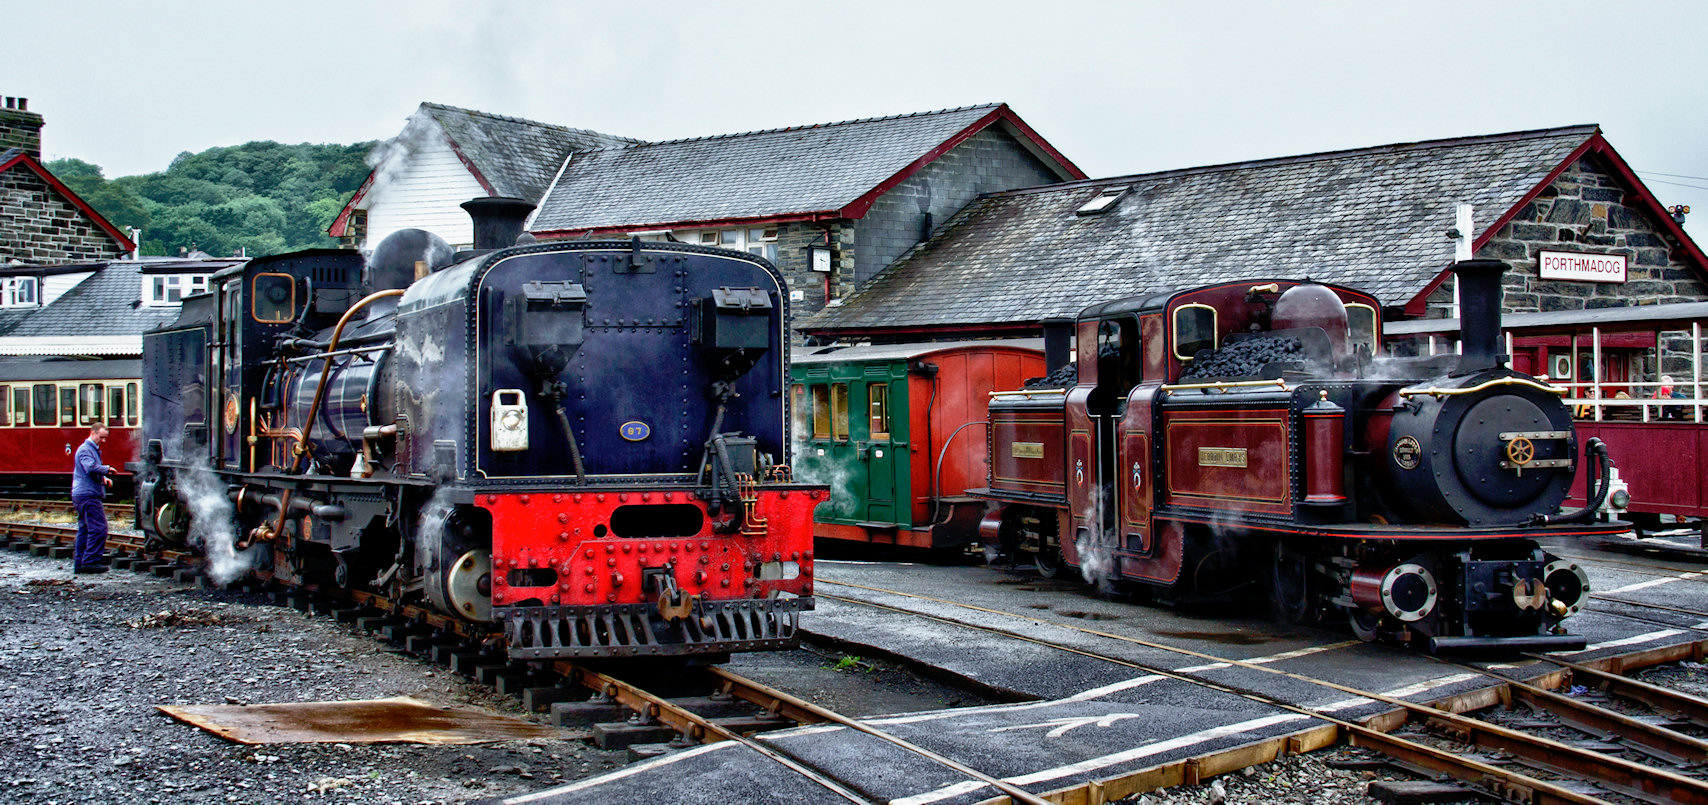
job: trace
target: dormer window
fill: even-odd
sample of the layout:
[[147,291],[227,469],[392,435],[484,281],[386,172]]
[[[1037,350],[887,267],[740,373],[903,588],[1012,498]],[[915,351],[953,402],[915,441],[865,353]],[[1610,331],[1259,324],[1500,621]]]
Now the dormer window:
[[167,306],[180,304],[183,297],[208,291],[210,274],[164,274],[144,277],[143,301],[146,306]]
[[9,277],[4,279],[3,284],[0,288],[0,307],[35,307],[39,304],[38,287],[38,279],[34,277]]
[[1116,204],[1129,190],[1131,186],[1116,186],[1102,189],[1075,212],[1077,216],[1088,216],[1101,214]]

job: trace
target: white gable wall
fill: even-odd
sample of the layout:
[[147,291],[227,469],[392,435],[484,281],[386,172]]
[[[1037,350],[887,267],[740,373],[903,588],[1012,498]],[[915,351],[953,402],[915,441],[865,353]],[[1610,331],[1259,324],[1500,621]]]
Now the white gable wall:
[[51,304],[60,297],[86,279],[93,276],[93,272],[80,272],[78,273],[55,275],[42,278],[40,289],[40,305],[45,306]]
[[467,167],[451,148],[438,124],[422,116],[411,121],[411,126],[432,126],[431,131],[422,132],[423,136],[411,137],[408,131],[402,136],[414,145],[412,152],[402,159],[404,168],[388,175],[383,163],[377,173],[375,185],[358,206],[367,210],[367,236],[359,248],[370,249],[391,233],[407,228],[420,228],[438,235],[456,248],[470,248],[473,241],[472,223],[459,205],[473,198],[488,195]]

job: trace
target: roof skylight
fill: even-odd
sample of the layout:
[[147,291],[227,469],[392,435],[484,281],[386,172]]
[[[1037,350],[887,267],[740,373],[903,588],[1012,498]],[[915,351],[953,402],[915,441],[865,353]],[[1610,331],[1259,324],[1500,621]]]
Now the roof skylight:
[[1085,216],[1101,214],[1113,206],[1129,190],[1131,186],[1117,186],[1103,189],[1084,204],[1076,211],[1076,215]]

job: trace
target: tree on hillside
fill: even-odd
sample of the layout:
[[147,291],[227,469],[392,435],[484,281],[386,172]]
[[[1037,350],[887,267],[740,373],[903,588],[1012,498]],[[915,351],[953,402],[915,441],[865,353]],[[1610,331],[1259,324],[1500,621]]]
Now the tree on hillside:
[[259,140],[238,146],[212,148],[198,153],[181,152],[163,172],[105,180],[100,167],[72,157],[49,162],[46,167],[117,226],[143,229],[143,254],[176,255],[183,249],[198,248],[213,255],[228,255],[240,249],[254,257],[313,247],[334,247],[338,244],[325,234],[334,217],[369,173],[364,158],[374,143],[289,145]]

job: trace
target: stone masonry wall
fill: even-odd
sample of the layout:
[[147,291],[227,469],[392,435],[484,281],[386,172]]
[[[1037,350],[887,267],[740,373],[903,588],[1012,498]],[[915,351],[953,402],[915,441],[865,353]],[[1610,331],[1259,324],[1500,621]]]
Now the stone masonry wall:
[[945,221],[980,194],[1035,186],[1059,181],[1057,175],[999,126],[991,126],[972,136],[881,196],[856,225],[859,249],[849,290],[865,283],[908,250],[928,236],[927,219],[933,227]]
[[[34,158],[39,159],[41,155],[41,146],[40,131],[43,125],[43,119],[39,114],[14,108],[0,108],[0,152],[13,148],[19,148],[30,154]],[[6,98],[8,102],[15,104],[18,99]]]
[[0,175],[0,265],[16,260],[34,264],[89,261],[118,258],[123,255],[122,246],[79,209],[52,189],[42,178],[26,167],[18,166]]
[[792,223],[779,226],[776,265],[783,274],[790,290],[801,292],[802,299],[791,301],[792,316],[797,319],[818,311],[826,305],[825,275],[811,270],[807,250],[808,245],[825,245],[827,231],[832,252],[832,265],[830,295],[833,300],[852,292],[856,258],[855,225],[848,219],[815,223]]

